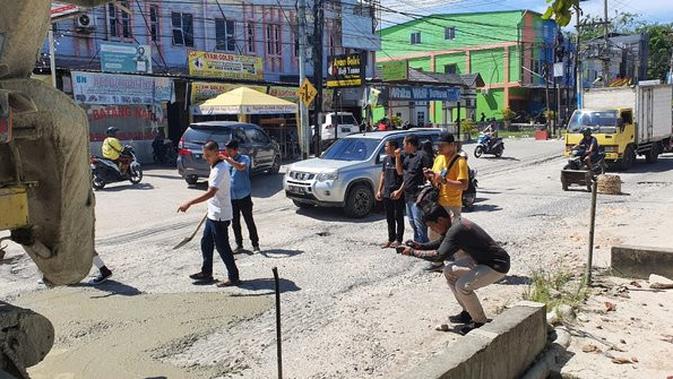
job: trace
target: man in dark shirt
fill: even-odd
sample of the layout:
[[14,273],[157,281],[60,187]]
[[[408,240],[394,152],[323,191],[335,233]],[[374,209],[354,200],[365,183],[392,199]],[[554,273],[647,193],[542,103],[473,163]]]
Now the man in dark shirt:
[[[402,254],[437,262],[452,259],[452,263],[447,264],[444,269],[444,274],[456,299],[463,309],[460,314],[448,318],[451,323],[461,323],[466,325],[458,329],[459,333],[466,334],[473,329],[481,327],[487,320],[483,309],[474,291],[498,281],[503,278],[510,268],[510,257],[484,230],[474,223],[464,218],[458,219],[452,224],[451,218],[443,207],[436,205],[425,215],[424,220],[428,226],[443,237],[438,240],[425,244],[415,244],[411,247],[407,247]],[[448,330],[448,326],[442,325],[439,330]]]
[[407,215],[414,234],[414,241],[422,243],[428,242],[427,231],[427,226],[423,223],[422,216],[422,211],[416,204],[416,200],[419,193],[425,182],[425,178],[423,170],[424,156],[419,153],[419,141],[416,135],[411,134],[404,138],[404,155],[399,148],[395,151],[396,163],[396,169],[399,175],[403,175],[403,182],[400,188],[394,193],[396,197],[403,193],[405,199]]
[[583,138],[580,142],[575,148],[581,149],[582,158],[585,163],[590,170],[592,167],[592,162],[598,161],[599,157],[599,146],[598,142],[596,138],[592,136],[592,130],[589,128],[587,128],[582,131],[583,135]]
[[[395,248],[401,245],[403,240],[404,228],[404,216],[405,202],[402,197],[402,193],[397,191],[401,187],[403,180],[402,176],[397,173],[395,158],[395,152],[398,148],[398,142],[394,140],[390,140],[385,143],[385,150],[386,156],[383,160],[382,170],[379,187],[376,196],[377,200],[383,202],[386,213],[386,217],[388,229],[388,240],[381,248]],[[395,196],[392,195],[396,192]]]

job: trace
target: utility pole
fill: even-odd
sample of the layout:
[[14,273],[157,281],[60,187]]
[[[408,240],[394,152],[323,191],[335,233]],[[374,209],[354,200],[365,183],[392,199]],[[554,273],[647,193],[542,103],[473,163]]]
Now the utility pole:
[[55,48],[54,34],[51,28],[48,33],[48,38],[50,57],[50,61],[51,79],[53,87],[55,88],[57,87],[56,72]]
[[[305,31],[306,15],[306,0],[300,0],[299,5],[298,35],[299,41],[299,85],[301,85],[306,77],[305,67],[306,55],[306,35]],[[303,158],[306,159],[310,156],[310,150],[311,132],[309,127],[308,110],[303,101],[299,101],[300,113],[301,148]],[[315,132],[318,132],[317,127]]]
[[576,109],[581,109],[583,105],[582,102],[582,74],[581,61],[579,60],[580,50],[580,18],[582,13],[581,9],[578,4],[576,8],[576,33],[577,33],[575,53],[575,66],[574,70],[575,76],[575,87],[576,105]]
[[669,75],[667,79],[667,83],[669,84],[673,84],[673,52],[672,50],[671,56],[669,72]]
[[320,113],[322,112],[323,96],[323,40],[324,18],[324,10],[323,8],[324,0],[314,0],[314,30],[312,42],[313,42],[313,68],[314,82],[317,92],[315,103],[313,122],[316,137],[315,154],[318,157],[320,153],[321,135],[322,128],[320,122]]
[[603,83],[606,88],[610,82],[609,73],[610,75],[610,64],[611,56],[609,48],[609,30],[608,7],[608,0],[604,0],[604,43],[603,66]]

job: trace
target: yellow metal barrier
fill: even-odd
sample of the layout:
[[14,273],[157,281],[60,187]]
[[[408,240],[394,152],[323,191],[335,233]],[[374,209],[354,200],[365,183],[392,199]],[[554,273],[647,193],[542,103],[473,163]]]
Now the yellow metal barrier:
[[28,226],[28,198],[26,189],[23,187],[9,187],[7,188],[0,188],[0,230],[10,230]]

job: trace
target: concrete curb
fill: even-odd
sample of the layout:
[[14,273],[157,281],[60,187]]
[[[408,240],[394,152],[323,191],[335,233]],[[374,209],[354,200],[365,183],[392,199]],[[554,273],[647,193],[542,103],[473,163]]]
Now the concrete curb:
[[673,280],[673,249],[661,248],[653,248],[637,246],[613,246],[611,250],[611,267],[615,275],[624,277],[644,279],[648,279],[650,274],[656,274]]
[[497,317],[490,323],[470,333],[449,347],[449,349],[435,356],[399,377],[401,379],[479,379],[496,378],[500,379],[519,378],[535,360],[547,344],[547,334],[546,311],[544,304],[529,302],[522,302],[507,310]]

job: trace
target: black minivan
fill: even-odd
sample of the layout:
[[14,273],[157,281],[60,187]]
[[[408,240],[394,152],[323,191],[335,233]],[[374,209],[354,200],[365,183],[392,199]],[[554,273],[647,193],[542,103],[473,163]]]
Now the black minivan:
[[216,141],[223,151],[225,144],[234,139],[239,142],[240,153],[250,156],[251,161],[252,173],[266,172],[272,174],[278,174],[281,164],[280,146],[266,134],[263,129],[254,124],[228,121],[210,121],[191,124],[184,133],[179,143],[177,165],[179,173],[189,185],[196,184],[199,178],[208,178],[210,169],[203,155],[202,149],[205,143],[210,140]]

